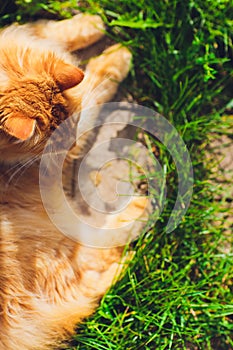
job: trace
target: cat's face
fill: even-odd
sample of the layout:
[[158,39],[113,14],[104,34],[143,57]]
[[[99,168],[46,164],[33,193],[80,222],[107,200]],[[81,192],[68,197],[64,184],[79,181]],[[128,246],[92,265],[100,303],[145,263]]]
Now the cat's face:
[[75,86],[81,82],[83,78],[83,73],[80,69],[57,58],[52,54],[47,54],[37,58],[32,61],[32,52],[28,52],[28,56],[24,54],[24,59],[18,62],[14,55],[9,58],[4,55],[0,54],[0,81],[3,76],[5,81],[0,82],[0,161],[10,163],[28,158],[28,156],[33,156],[41,152],[46,141],[56,127],[71,114],[71,104],[66,90]]

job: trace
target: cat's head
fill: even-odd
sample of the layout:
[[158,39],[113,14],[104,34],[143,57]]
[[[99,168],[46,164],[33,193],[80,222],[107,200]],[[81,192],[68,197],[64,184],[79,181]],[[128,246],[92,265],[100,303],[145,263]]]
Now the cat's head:
[[0,53],[0,161],[11,162],[24,159],[31,155],[35,155],[41,152],[48,138],[56,127],[73,112],[71,98],[67,91],[81,82],[84,76],[82,71],[74,65],[67,63],[52,53],[38,53],[29,49],[20,55],[15,53],[13,49],[8,49],[8,51]]

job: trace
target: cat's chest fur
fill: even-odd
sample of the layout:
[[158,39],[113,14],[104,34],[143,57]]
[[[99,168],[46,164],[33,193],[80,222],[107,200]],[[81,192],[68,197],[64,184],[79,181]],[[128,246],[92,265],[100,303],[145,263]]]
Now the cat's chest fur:
[[[72,265],[71,257],[74,253],[76,243],[71,241],[60,233],[53,224],[48,217],[41,201],[38,179],[38,168],[32,169],[21,174],[14,178],[14,172],[6,171],[0,179],[0,256],[4,261],[8,255],[8,267],[7,274],[17,274],[16,286],[20,279],[28,291],[43,292],[46,297],[46,292],[41,286],[35,290],[35,286],[44,275],[45,280],[58,277],[54,270],[55,266],[68,264]],[[16,271],[11,263],[18,265]],[[65,267],[63,270],[62,273],[65,273]],[[51,289],[51,294],[55,291]]]

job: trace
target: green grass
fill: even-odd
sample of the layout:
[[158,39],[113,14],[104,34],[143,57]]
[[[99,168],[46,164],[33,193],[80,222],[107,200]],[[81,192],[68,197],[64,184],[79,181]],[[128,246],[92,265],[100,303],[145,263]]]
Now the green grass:
[[[168,152],[160,145],[160,163],[166,164],[169,193],[164,210],[160,218],[150,231],[140,238],[135,246],[136,255],[125,276],[104,298],[95,315],[80,326],[76,339],[70,348],[83,350],[96,349],[125,350],[132,349],[183,349],[224,350],[233,349],[233,253],[223,248],[232,243],[231,237],[226,235],[224,217],[229,214],[223,203],[215,199],[220,190],[214,180],[219,176],[206,158],[208,146],[213,138],[225,134],[232,138],[233,130],[232,119],[227,115],[231,112],[225,108],[230,99],[230,90],[232,47],[230,14],[233,10],[228,0],[187,1],[123,0],[115,2],[108,0],[82,2],[81,10],[100,14],[108,27],[108,35],[116,41],[121,42],[132,50],[134,61],[130,76],[122,87],[126,93],[130,93],[138,103],[153,108],[167,118],[176,128],[188,146],[194,169],[194,191],[190,207],[184,219],[177,229],[170,234],[166,233],[165,227],[175,201],[177,190],[176,172]],[[20,0],[14,11],[4,10],[4,23],[14,19],[23,20],[38,15],[38,10],[48,11],[62,16],[66,13],[58,1],[31,1],[24,6],[25,1]]]

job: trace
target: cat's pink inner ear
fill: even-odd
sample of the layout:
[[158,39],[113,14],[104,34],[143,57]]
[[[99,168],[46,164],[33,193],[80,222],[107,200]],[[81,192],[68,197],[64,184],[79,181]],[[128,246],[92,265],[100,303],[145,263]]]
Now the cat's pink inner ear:
[[32,119],[33,118],[26,117],[20,114],[12,114],[6,121],[4,125],[5,126],[5,130],[9,135],[13,136],[18,139],[24,141],[28,139],[33,135],[35,128],[36,124],[36,120]]
[[55,68],[54,75],[55,80],[59,87],[62,91],[69,89],[77,85],[83,80],[84,76],[84,74],[82,70],[75,66],[70,64],[68,64],[62,61],[57,61],[56,64]]

